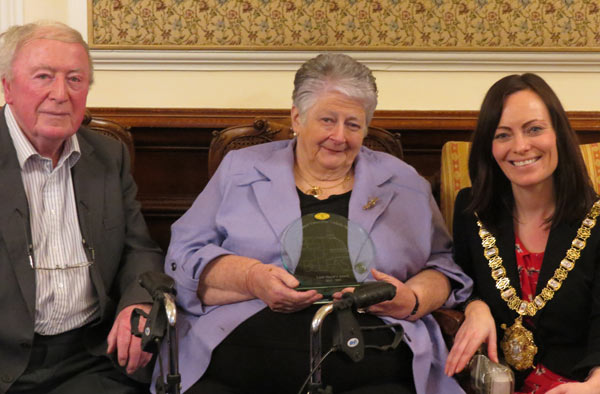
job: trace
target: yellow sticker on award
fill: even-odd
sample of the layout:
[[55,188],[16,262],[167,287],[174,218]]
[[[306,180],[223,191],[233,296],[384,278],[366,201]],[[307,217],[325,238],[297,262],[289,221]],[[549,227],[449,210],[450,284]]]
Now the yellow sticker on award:
[[314,218],[318,220],[326,220],[330,218],[330,214],[322,212],[321,212],[314,215]]

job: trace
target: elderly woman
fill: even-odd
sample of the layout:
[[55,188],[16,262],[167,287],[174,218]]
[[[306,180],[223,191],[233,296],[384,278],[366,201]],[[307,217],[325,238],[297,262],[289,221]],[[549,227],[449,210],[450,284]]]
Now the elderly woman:
[[[447,352],[438,325],[429,313],[443,305],[452,307],[469,296],[471,282],[452,261],[449,238],[427,182],[410,167],[391,155],[372,151],[362,146],[377,100],[377,89],[371,71],[345,54],[323,54],[306,62],[296,74],[291,117],[296,139],[263,144],[229,153],[189,211],[173,225],[171,243],[166,261],[166,271],[175,278],[184,322],[180,330],[183,389],[189,393],[297,393],[309,371],[309,326],[322,295],[315,290],[297,291],[298,280],[283,267],[280,249],[280,236],[288,224],[308,213],[331,212],[345,217],[366,229],[375,244],[376,256],[369,279],[393,283],[397,290],[395,299],[372,306],[360,318],[360,324],[400,323],[405,330],[406,341],[394,351],[384,352],[368,349],[364,361],[355,364],[342,354],[334,353],[323,362],[323,381],[338,392],[359,393],[462,393],[456,382],[443,374],[443,366]],[[382,344],[394,339],[390,329],[366,339]]]
[[596,224],[600,209],[600,203],[588,175],[575,134],[557,96],[544,80],[535,74],[514,75],[501,78],[489,90],[482,104],[468,164],[473,188],[460,190],[455,205],[454,231],[456,260],[475,280],[473,297],[466,305],[465,320],[458,333],[445,370],[450,375],[461,370],[482,343],[487,343],[487,353],[492,360],[498,361],[498,354],[515,370],[517,391],[530,394],[600,393],[600,230]]

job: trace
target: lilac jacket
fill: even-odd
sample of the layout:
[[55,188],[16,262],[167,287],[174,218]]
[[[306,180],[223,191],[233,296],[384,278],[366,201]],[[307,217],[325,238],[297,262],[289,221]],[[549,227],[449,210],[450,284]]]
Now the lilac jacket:
[[[165,264],[165,271],[175,279],[178,293],[177,300],[181,310],[178,321],[181,375],[184,392],[201,377],[209,365],[212,350],[238,325],[267,305],[257,299],[221,306],[204,306],[196,295],[200,273],[212,259],[225,254],[234,254],[255,258],[265,263],[281,266],[279,237],[288,224],[300,217],[300,207],[293,176],[294,140],[268,143],[231,152],[227,155],[210,181],[189,210],[172,227],[172,237]],[[404,281],[425,268],[432,268],[441,271],[457,284],[444,306],[453,307],[465,300],[471,292],[472,282],[453,261],[451,255],[451,241],[427,182],[411,167],[391,155],[373,151],[363,147],[356,159],[354,188],[350,199],[349,218],[368,231],[376,248],[375,268]],[[408,343],[414,354],[413,367],[417,393],[463,393],[457,383],[444,375],[443,370],[447,352],[439,327],[430,314],[416,322],[400,321],[409,339]],[[376,196],[377,202],[371,209],[363,209],[364,205]],[[396,320],[385,318],[389,323]]]

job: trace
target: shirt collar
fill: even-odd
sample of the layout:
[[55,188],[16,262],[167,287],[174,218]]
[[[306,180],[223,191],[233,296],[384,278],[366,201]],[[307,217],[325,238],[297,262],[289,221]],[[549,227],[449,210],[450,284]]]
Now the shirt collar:
[[[9,105],[6,105],[4,112],[10,136],[15,147],[20,167],[23,169],[24,165],[30,158],[35,157],[50,160],[41,156],[22,131],[13,115]],[[71,169],[79,159],[81,155],[80,147],[77,138],[75,134],[65,140],[63,149],[56,167],[60,167],[65,162]]]

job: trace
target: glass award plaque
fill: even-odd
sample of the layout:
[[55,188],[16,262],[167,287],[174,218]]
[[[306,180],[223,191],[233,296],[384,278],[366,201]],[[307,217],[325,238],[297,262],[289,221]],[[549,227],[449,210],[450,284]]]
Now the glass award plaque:
[[281,238],[282,258],[284,267],[299,280],[300,285],[296,290],[306,290],[315,289],[326,298],[330,298],[333,293],[347,287],[357,286],[367,278],[375,256],[375,250],[372,242],[367,232],[360,226],[339,215],[323,212],[313,214],[308,214],[296,220],[286,227]]

